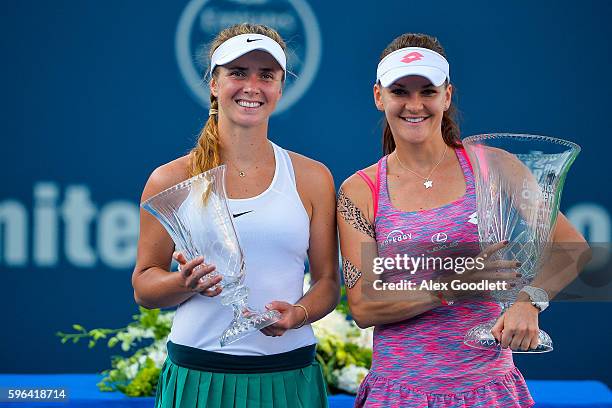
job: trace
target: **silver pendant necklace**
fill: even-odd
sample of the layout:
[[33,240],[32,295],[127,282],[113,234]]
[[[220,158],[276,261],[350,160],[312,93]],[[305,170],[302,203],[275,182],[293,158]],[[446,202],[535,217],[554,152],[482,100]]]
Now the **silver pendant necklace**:
[[404,165],[400,159],[396,150],[395,152],[395,156],[398,162],[402,168],[416,175],[424,180],[423,184],[426,190],[433,187],[433,182],[430,178],[433,173],[438,166],[443,160],[446,154],[449,145],[445,145],[445,149],[441,158],[434,166],[428,175],[425,177]]

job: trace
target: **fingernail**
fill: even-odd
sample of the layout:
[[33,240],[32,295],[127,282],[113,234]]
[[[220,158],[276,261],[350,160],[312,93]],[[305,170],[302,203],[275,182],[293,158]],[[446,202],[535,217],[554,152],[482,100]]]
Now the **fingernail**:
[[522,262],[518,262],[517,260],[516,265],[518,267],[522,266]]
[[509,240],[506,240],[502,241],[504,245],[507,245],[509,242]]
[[522,274],[521,273],[517,273],[516,276],[517,277],[522,277]]
[[273,306],[271,304],[267,304],[264,306],[268,309],[269,309]]

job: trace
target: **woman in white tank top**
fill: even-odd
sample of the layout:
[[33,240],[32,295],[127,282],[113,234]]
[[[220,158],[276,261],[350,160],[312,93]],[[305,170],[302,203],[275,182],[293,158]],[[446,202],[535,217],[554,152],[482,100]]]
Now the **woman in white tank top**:
[[[132,279],[136,303],[148,308],[164,308],[178,306],[168,343],[169,356],[162,370],[157,389],[156,407],[284,406],[327,407],[325,387],[320,368],[314,360],[315,340],[310,324],[333,310],[339,298],[334,186],[331,174],[321,163],[282,149],[268,140],[268,120],[281,96],[286,72],[285,44],[276,31],[261,25],[241,24],[224,29],[213,42],[210,51],[210,116],[191,152],[154,170],[145,186],[142,201],[173,185],[221,164],[227,165],[226,184],[230,207],[247,262],[246,285],[250,288],[249,302],[253,307],[279,310],[282,320],[256,333],[220,349],[217,339],[231,319],[231,310],[221,305],[218,296],[222,289],[213,289],[221,278],[204,278],[216,268],[200,258],[188,260],[181,254],[175,253],[172,239],[153,216],[142,210],[137,262]],[[309,260],[313,285],[307,294],[302,293],[305,260]],[[169,272],[172,256],[182,265],[179,272]]]

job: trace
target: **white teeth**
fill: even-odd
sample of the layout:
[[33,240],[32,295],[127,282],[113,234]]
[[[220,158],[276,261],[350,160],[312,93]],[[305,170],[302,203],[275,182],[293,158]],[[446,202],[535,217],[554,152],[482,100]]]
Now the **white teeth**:
[[260,102],[251,102],[242,100],[238,100],[237,103],[241,106],[243,107],[254,108],[261,106],[263,104]]
[[423,121],[427,118],[423,117],[419,117],[421,118],[402,118],[406,121],[412,123],[418,123]]

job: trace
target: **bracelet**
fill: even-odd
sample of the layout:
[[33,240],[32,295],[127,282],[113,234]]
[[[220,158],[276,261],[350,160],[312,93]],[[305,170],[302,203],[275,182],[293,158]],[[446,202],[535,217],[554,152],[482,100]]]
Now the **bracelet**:
[[303,320],[298,326],[294,327],[294,329],[298,329],[304,326],[306,323],[309,317],[308,311],[307,311],[306,307],[298,303],[292,305],[295,307],[299,307],[303,309],[305,314],[305,316]]

